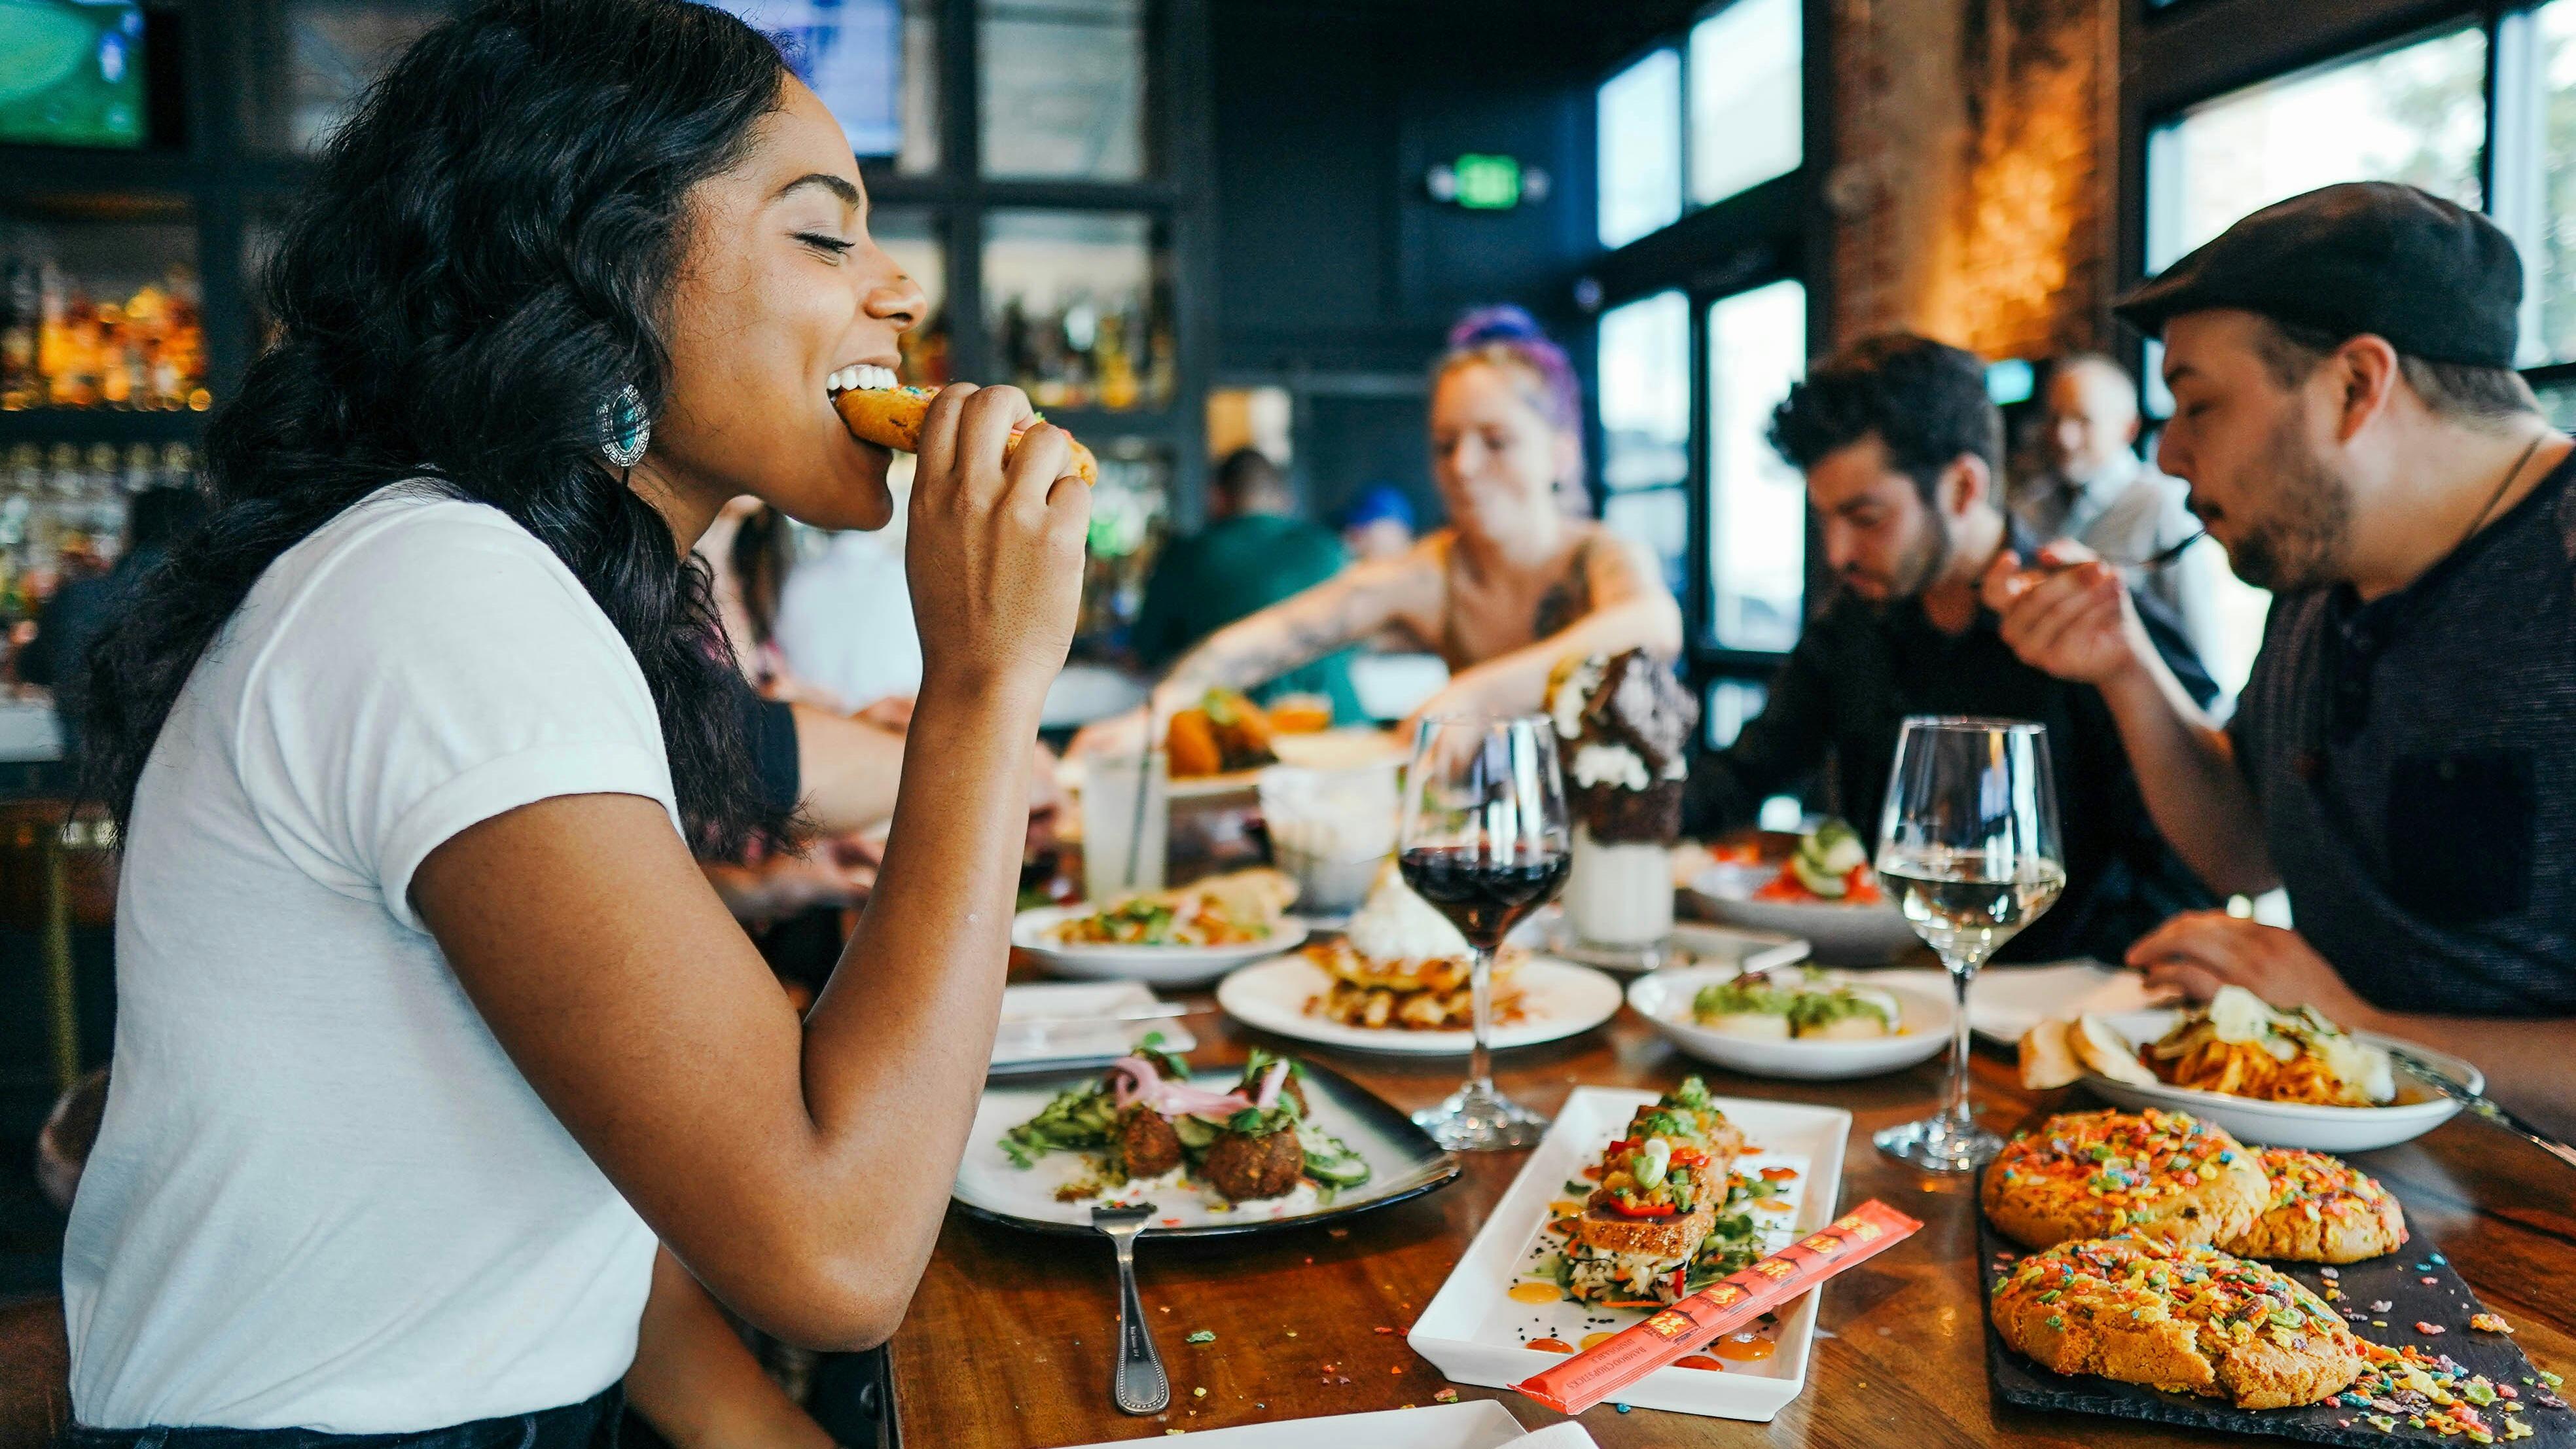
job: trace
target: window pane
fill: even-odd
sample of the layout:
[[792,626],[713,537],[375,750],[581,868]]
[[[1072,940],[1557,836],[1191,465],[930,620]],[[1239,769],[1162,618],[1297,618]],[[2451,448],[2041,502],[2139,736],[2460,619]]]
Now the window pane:
[[919,101],[915,90],[925,78],[935,85],[936,61],[928,56],[915,68],[916,32],[930,17],[923,0],[712,0],[717,7],[732,12],[777,41],[799,78],[812,88],[841,125],[858,157],[892,158],[907,151],[907,130]]
[[1608,310],[1600,318],[1598,336],[1599,408],[1605,447],[1599,476],[1609,496],[1604,512],[1605,523],[1652,548],[1663,564],[1668,588],[1682,587],[1687,527],[1687,496],[1677,489],[1688,479],[1690,432],[1689,302],[1681,291],[1667,291]]
[[1598,231],[1603,247],[1616,248],[1674,222],[1681,214],[1680,99],[1681,63],[1677,52],[1666,48],[1646,56],[1603,85],[1597,99],[1597,143],[1599,180]]
[[1162,255],[1150,218],[1135,213],[1004,210],[989,215],[982,265],[987,318],[1009,381],[1026,389],[1038,407],[1161,407],[1172,396],[1172,346]]
[[457,7],[448,0],[251,0],[240,17],[239,55],[247,62],[239,103],[245,140],[253,147],[276,151],[311,152],[348,113],[360,93],[414,40]]
[[1734,742],[1744,725],[1762,712],[1767,694],[1767,687],[1758,681],[1722,679],[1710,684],[1703,713],[1706,744],[1709,749],[1724,749]]
[[2239,91],[2198,106],[2150,137],[2147,268],[2158,272],[2245,215],[2276,201],[2336,182],[2389,179],[2414,184],[2472,208],[2481,206],[2480,165],[2485,129],[2486,35],[2473,26],[2340,62],[2324,69]]
[[1724,648],[1783,652],[1795,644],[1802,622],[1806,521],[1804,481],[1768,444],[1769,416],[1803,372],[1806,350],[1806,296],[1800,282],[1784,281],[1716,301],[1709,310],[1710,404],[1711,614],[1717,641]]
[[980,25],[983,174],[999,177],[1128,181],[1143,177],[1147,55],[1144,0],[982,0]]
[[1691,195],[1695,204],[1710,204],[1796,168],[1802,160],[1801,24],[1798,0],[1739,0],[1695,26],[1690,37]]

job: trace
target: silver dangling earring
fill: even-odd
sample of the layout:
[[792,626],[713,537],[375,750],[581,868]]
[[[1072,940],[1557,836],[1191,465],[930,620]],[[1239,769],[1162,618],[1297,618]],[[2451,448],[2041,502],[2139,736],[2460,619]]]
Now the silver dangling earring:
[[645,415],[643,399],[639,388],[630,383],[599,405],[597,414],[598,446],[609,463],[621,469],[630,468],[645,454],[650,438],[650,421]]

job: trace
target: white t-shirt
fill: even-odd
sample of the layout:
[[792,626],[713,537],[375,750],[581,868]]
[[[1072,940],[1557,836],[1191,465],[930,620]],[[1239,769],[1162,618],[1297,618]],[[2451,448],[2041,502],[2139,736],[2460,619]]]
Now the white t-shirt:
[[909,593],[901,541],[886,534],[851,531],[837,535],[820,556],[797,564],[783,585],[775,636],[790,671],[801,680],[827,688],[854,710],[890,696],[913,696],[919,691],[924,665]]
[[632,654],[562,562],[499,511],[398,484],[353,507],[273,562],[190,676],[142,772],[126,846],[117,920],[118,1021],[106,1117],[74,1202],[63,1259],[75,1418],[88,1426],[305,1427],[344,1434],[410,1431],[581,1402],[620,1378],[631,1363],[656,1240],[506,1058],[406,899],[413,872],[429,851],[472,824],[544,797],[591,793],[638,794],[677,812],[654,703]]

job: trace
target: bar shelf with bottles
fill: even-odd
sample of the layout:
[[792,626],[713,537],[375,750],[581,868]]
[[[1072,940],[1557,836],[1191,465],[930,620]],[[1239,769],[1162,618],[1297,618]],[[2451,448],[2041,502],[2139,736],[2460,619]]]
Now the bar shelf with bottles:
[[[147,197],[53,197],[0,214],[0,420],[0,442],[166,441],[194,435],[198,420],[141,429],[123,426],[137,414],[204,414],[212,405],[193,219],[187,204]],[[95,416],[116,418],[62,430],[38,420]]]
[[146,489],[195,484],[195,452],[188,442],[139,443],[13,443],[0,456],[0,639],[16,624],[33,617],[66,576],[105,571],[121,549],[130,498]]

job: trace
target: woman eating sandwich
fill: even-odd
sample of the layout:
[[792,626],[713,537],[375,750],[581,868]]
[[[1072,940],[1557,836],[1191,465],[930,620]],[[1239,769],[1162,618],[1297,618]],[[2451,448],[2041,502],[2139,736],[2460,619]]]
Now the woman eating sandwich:
[[1040,702],[1069,645],[1089,506],[1066,440],[1010,389],[951,388],[924,410],[907,545],[924,665],[894,827],[870,907],[831,985],[801,1021],[692,858],[791,833],[752,768],[735,675],[692,544],[727,500],[748,493],[818,527],[887,523],[886,449],[855,440],[832,404],[853,369],[890,366],[924,299],[872,240],[852,146],[767,40],[718,10],[669,0],[492,0],[419,40],[332,140],[264,284],[278,333],[207,435],[213,516],[174,549],[96,653],[90,687],[96,789],[124,820],[114,1084],[68,1229],[63,1271],[79,1445],[192,1444],[194,1428],[258,1430],[305,1447],[356,1434],[385,1449],[467,1422],[444,1442],[574,1446],[611,1418],[631,1364],[638,1404],[673,1403],[671,1325],[704,1320],[696,1284],[775,1337],[825,1349],[880,1343],[902,1317],[938,1231],[980,1088],[999,1005]]
[[[1398,556],[1353,565],[1334,578],[1216,632],[1175,662],[1150,703],[1156,722],[1196,704],[1213,688],[1247,690],[1338,649],[1393,628],[1443,658],[1453,674],[1448,685],[1416,713],[1525,713],[1539,709],[1551,668],[1563,657],[1644,649],[1669,658],[1681,647],[1681,615],[1650,555],[1597,522],[1566,515],[1559,495],[1578,488],[1583,465],[1580,392],[1564,353],[1518,308],[1500,307],[1472,314],[1458,325],[1433,373],[1430,431],[1433,474],[1451,523]],[[1072,751],[1133,750],[1144,730],[1144,710],[1086,728]]]

